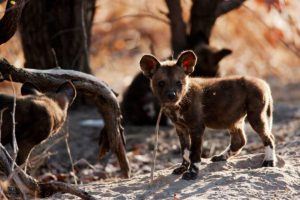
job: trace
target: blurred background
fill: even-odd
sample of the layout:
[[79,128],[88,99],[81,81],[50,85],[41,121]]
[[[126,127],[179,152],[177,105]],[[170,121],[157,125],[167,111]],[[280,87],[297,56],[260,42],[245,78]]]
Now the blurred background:
[[[139,71],[139,60],[144,53],[151,53],[163,60],[175,54],[171,28],[178,25],[170,22],[168,2],[181,2],[182,18],[186,26],[184,31],[189,32],[192,28],[190,24],[192,4],[200,0],[183,0],[179,1],[159,0],[103,0],[79,1],[35,0],[29,0],[25,6],[18,31],[11,40],[0,46],[0,55],[17,67],[42,68],[55,68],[55,56],[61,68],[71,68],[91,73],[109,84],[112,89],[121,95],[117,97],[122,101],[123,94]],[[206,35],[210,46],[219,49],[226,48],[232,51],[230,55],[220,62],[220,76],[237,75],[250,75],[264,78],[270,83],[276,104],[285,103],[275,111],[275,121],[280,122],[287,116],[280,111],[287,110],[292,111],[294,106],[300,106],[300,0],[248,0],[228,12],[219,16],[212,25],[211,34]],[[81,109],[70,112],[70,145],[75,162],[81,160],[78,165],[77,174],[82,182],[87,182],[114,175],[118,170],[116,158],[108,158],[105,162],[97,163],[97,142],[99,135],[99,127],[80,127],[79,122],[85,119],[99,118],[98,113],[93,109]],[[154,127],[126,127],[128,155],[132,165],[134,174],[149,172],[151,155]],[[36,173],[42,175],[41,179],[71,180],[69,164],[65,162],[67,153],[63,144],[57,144],[53,151],[58,152]],[[175,132],[171,127],[162,130],[158,161],[158,169],[169,167],[180,161],[180,153]],[[213,138],[208,135],[208,140],[204,145],[204,157],[210,156],[223,150],[228,143],[223,139],[226,134],[222,132]],[[247,147],[242,153],[261,149],[258,137],[250,131]],[[11,93],[10,83],[5,82],[0,84],[0,92]],[[5,11],[5,3],[1,3],[0,8],[1,18]],[[286,133],[277,136],[282,143],[285,139]],[[77,26],[84,27],[84,33]],[[80,2],[79,10],[75,2]],[[45,42],[46,38],[50,38],[49,43]],[[80,19],[84,16],[84,25]],[[90,165],[83,161],[83,157]],[[44,176],[47,171],[49,176]],[[55,50],[54,55],[51,49]],[[244,1],[232,0],[238,2]]]
[[[253,0],[247,1],[239,8],[219,17],[213,27],[210,42],[212,46],[220,48],[226,47],[233,51],[232,55],[222,61],[220,69],[222,75],[230,75],[234,74],[251,75],[267,78],[273,84],[291,84],[299,81],[300,76],[300,2],[296,0]],[[143,54],[153,52],[158,58],[165,58],[173,54],[170,42],[170,29],[166,15],[168,9],[164,0],[131,0],[127,1],[117,0],[98,0],[95,2],[96,10],[92,25],[90,53],[90,67],[93,74],[107,82],[116,92],[121,93],[130,84],[134,76],[139,70],[138,62]],[[24,55],[21,44],[19,32],[12,39],[0,47],[0,55],[16,66],[20,67],[24,66]],[[183,20],[188,21],[190,16],[191,0],[182,0]],[[0,12],[3,16],[5,9],[4,2],[0,8]]]

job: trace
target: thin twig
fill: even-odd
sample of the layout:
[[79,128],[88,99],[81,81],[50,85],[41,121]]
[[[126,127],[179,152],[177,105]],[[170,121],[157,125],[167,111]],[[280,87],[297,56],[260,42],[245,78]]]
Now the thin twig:
[[73,174],[71,175],[73,176],[75,185],[77,185],[77,179],[78,179],[76,175],[76,171],[75,171],[73,159],[71,153],[70,147],[68,142],[69,134],[69,129],[68,122],[67,120],[66,127],[66,132],[67,132],[65,136],[65,141],[66,147],[70,161],[71,165],[72,171]]
[[150,174],[151,181],[150,183],[152,184],[154,179],[154,175],[156,160],[157,153],[158,147],[158,142],[159,126],[160,122],[163,109],[162,107],[161,107],[158,117],[156,124],[155,133],[156,134],[155,139],[155,144],[154,148],[153,157],[151,169],[151,176]]
[[30,166],[30,170],[32,171],[38,168],[37,166],[37,162],[38,163],[42,160],[46,158],[50,158],[49,157],[57,154],[55,153],[45,151],[38,155],[34,156],[31,159],[31,155],[32,151],[31,150],[26,160],[26,162],[19,166],[22,168],[24,167],[24,171],[27,175],[27,170],[29,165]]
[[[24,190],[29,190],[24,185],[21,181],[20,183],[19,177],[14,176],[18,173],[18,171],[22,170],[17,164],[15,169],[14,167],[14,170],[9,169],[5,169],[3,170],[7,170],[8,181],[13,180],[16,184],[21,192],[24,200],[28,199],[27,198],[26,191]],[[0,142],[0,147],[3,151],[3,152],[10,163],[11,161],[11,165],[13,165],[14,161],[13,159],[8,152],[4,146]],[[1,159],[3,159],[2,157]]]
[[138,14],[131,14],[125,15],[118,17],[110,19],[105,21],[101,21],[95,22],[92,24],[94,25],[102,23],[111,23],[119,21],[126,18],[150,18],[161,22],[167,25],[170,25],[170,21],[166,19],[162,18],[152,14],[144,13],[140,13]]
[[75,166],[80,163],[84,163],[89,167],[94,170],[96,169],[93,165],[89,163],[86,159],[82,158],[83,159],[78,160],[74,163],[74,167]]
[[[24,169],[25,173],[27,173],[27,167],[29,163],[37,163],[38,161],[50,156],[53,154],[48,152],[50,149],[51,148],[63,139],[66,133],[60,132],[58,134],[52,135],[43,141],[39,144],[33,147],[33,148],[28,155],[28,156],[25,163],[23,165],[25,166]],[[47,152],[47,155],[44,154]],[[30,157],[33,155],[33,158]],[[22,167],[24,166],[20,166]],[[43,156],[44,155],[46,156]]]
[[[4,193],[3,188],[2,190],[2,185],[0,188],[0,199],[8,200],[8,199]],[[2,184],[1,182],[0,184]]]
[[55,63],[56,67],[59,67],[59,65],[57,57],[56,52],[54,48],[51,49],[51,50]]
[[[6,109],[7,111],[7,108],[5,108],[1,110],[0,113],[0,144],[1,142],[1,138],[2,132],[1,134],[3,119],[3,114]],[[5,196],[3,189],[2,191],[2,185],[0,188],[0,192],[1,196],[0,197],[6,200],[7,200],[6,194]]]
[[12,137],[13,151],[13,155],[12,170],[13,170],[16,163],[15,163],[17,156],[18,151],[19,151],[16,139],[15,127],[16,125],[15,117],[16,107],[16,93],[12,80],[12,78],[9,74],[9,77],[11,84],[12,89],[14,98],[13,101],[13,109],[11,114],[12,116]]

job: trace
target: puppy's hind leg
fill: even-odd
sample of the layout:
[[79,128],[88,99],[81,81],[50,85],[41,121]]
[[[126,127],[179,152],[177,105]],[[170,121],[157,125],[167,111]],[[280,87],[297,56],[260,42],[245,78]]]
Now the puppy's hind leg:
[[264,109],[258,110],[255,112],[248,112],[248,118],[249,122],[254,130],[258,133],[264,145],[265,149],[265,157],[262,166],[265,167],[272,167],[276,165],[275,143],[275,139],[274,136],[271,131],[271,127],[272,121],[271,123],[272,117],[272,113],[273,112],[269,111],[270,107],[268,104],[268,108],[264,107]]
[[246,137],[244,131],[244,119],[237,124],[231,128],[229,130],[231,141],[230,145],[219,155],[213,156],[211,160],[211,161],[216,162],[221,161],[225,161],[229,158],[238,154],[242,149],[246,143]]

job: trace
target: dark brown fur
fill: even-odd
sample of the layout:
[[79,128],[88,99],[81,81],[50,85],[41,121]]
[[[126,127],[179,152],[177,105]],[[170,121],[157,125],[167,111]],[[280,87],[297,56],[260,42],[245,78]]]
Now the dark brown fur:
[[177,61],[169,61],[160,63],[152,55],[145,55],[142,59],[140,64],[145,75],[151,78],[151,86],[154,94],[158,99],[164,109],[164,113],[171,119],[175,126],[180,140],[183,158],[183,162],[181,166],[173,171],[176,174],[184,173],[183,178],[188,179],[196,179],[198,172],[197,163],[201,162],[201,150],[204,131],[206,127],[217,129],[228,129],[231,136],[231,144],[223,154],[212,157],[212,161],[225,161],[231,156],[238,154],[246,143],[246,138],[244,132],[244,121],[246,116],[254,130],[259,134],[266,148],[266,155],[263,166],[274,166],[275,158],[275,148],[274,137],[271,132],[272,122],[272,109],[273,103],[270,88],[266,82],[258,78],[238,76],[225,78],[190,78],[188,75],[193,72],[196,61],[196,55],[191,51],[186,51],[181,54]]
[[[155,125],[156,120],[159,112],[160,107],[156,97],[154,97],[150,87],[150,80],[141,73],[138,73],[134,78],[132,82],[128,88],[125,92],[123,96],[123,100],[121,104],[121,107],[125,123],[125,124],[136,125]],[[215,77],[220,75],[219,66],[219,62],[225,57],[230,54],[231,54],[231,50],[227,49],[217,49],[204,44],[202,44],[195,47],[195,52],[198,56],[197,65],[194,71],[190,76],[195,77]],[[167,118],[163,115],[161,122],[162,126],[167,124]]]
[[[56,133],[63,125],[66,119],[67,113],[67,109],[74,99],[76,95],[75,87],[69,82],[62,85],[57,92],[41,93],[36,89],[36,87],[29,83],[25,83],[22,87],[22,97],[16,97],[16,106],[15,119],[16,123],[15,130],[19,151],[17,157],[17,163],[21,164],[26,160],[28,155],[33,147],[38,144],[49,136]],[[0,94],[0,110],[6,109],[3,114],[3,123],[1,129],[2,136],[1,137],[1,143],[4,145],[12,143],[12,114],[14,98],[15,97],[3,94]]]

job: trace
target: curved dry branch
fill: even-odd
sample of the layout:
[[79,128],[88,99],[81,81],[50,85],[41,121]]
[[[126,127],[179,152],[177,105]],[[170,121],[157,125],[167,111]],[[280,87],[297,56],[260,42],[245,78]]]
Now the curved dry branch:
[[212,29],[218,17],[231,11],[232,10],[237,8],[241,6],[246,0],[193,0],[193,4],[191,10],[191,14],[190,21],[191,29],[189,39],[193,43],[195,43],[195,41],[206,44],[209,44],[209,41],[211,34]]
[[24,199],[29,198],[27,197],[34,198],[41,198],[48,197],[56,193],[69,193],[79,197],[85,200],[94,200],[97,199],[90,195],[86,192],[76,187],[65,183],[59,182],[40,183],[32,177],[28,175],[21,169],[17,167],[13,172],[11,169],[12,163],[12,159],[7,152],[4,147],[0,143],[0,171],[4,172],[10,184],[10,187],[16,187],[22,194]]
[[239,8],[246,0],[222,0],[219,4],[215,12],[216,17],[218,17],[231,11],[232,10]]
[[0,71],[3,80],[9,80],[10,75],[13,81],[22,83],[29,81],[38,86],[42,90],[48,90],[61,84],[67,80],[71,80],[78,92],[87,97],[91,98],[102,115],[105,122],[105,126],[100,136],[99,145],[99,151],[100,157],[110,150],[117,155],[122,171],[125,177],[130,177],[130,169],[129,162],[126,155],[124,133],[122,125],[121,126],[122,117],[119,105],[117,101],[116,94],[109,88],[107,84],[91,75],[76,71],[59,69],[41,70],[17,68],[11,65],[4,59],[0,59]]
[[17,29],[17,25],[21,16],[22,10],[23,9],[25,0],[19,0],[11,1],[9,0],[7,3],[5,14],[0,21],[0,45],[8,41],[15,33]]

